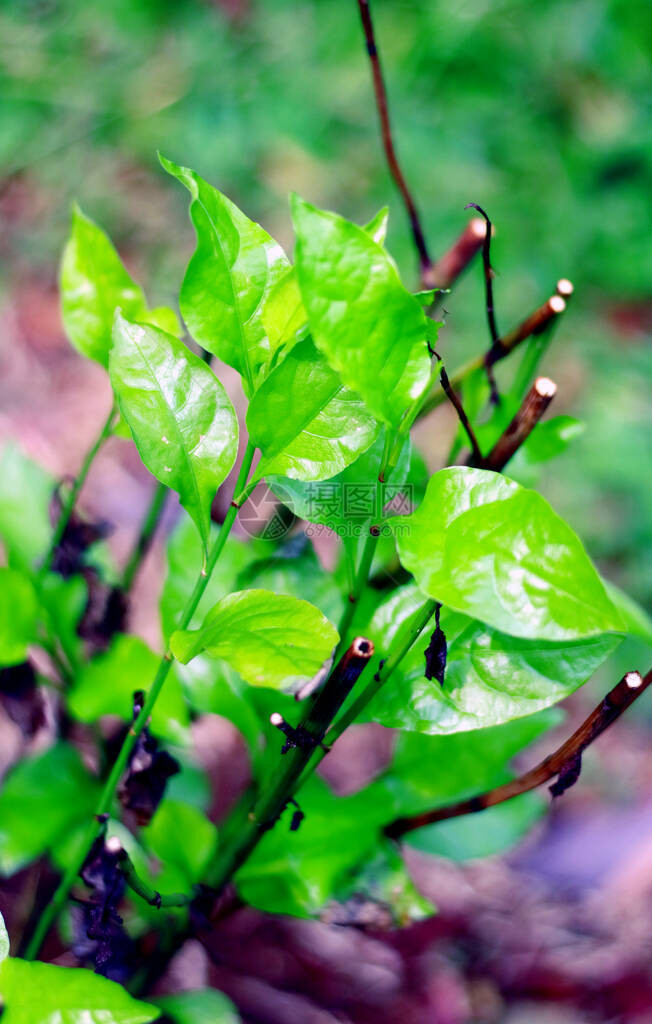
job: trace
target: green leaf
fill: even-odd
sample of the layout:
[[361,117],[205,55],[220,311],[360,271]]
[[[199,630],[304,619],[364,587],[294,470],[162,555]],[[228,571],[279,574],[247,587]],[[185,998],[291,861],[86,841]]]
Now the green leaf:
[[156,878],[162,889],[174,890],[180,887],[186,891],[199,881],[216,851],[218,838],[216,826],[196,807],[166,798],[158,808],[150,824],[143,832],[143,838],[148,848],[164,865],[164,872]]
[[38,609],[38,604],[33,584],[29,578],[17,570],[0,567],[0,665],[12,665],[25,661],[28,645],[36,641],[36,632]]
[[533,486],[539,478],[541,465],[561,454],[586,430],[584,423],[569,416],[558,416],[538,424],[510,461],[506,469],[507,476],[526,486]]
[[86,820],[92,815],[99,793],[99,785],[86,771],[76,750],[65,743],[58,743],[45,752],[20,761],[4,780],[0,794],[0,873],[10,876],[32,860],[51,849],[78,822]]
[[[441,626],[447,639],[448,655],[443,687],[424,676],[425,652],[429,635],[427,630],[365,710],[364,719],[378,722],[383,725],[432,734],[444,734],[498,725],[549,707],[571,694],[589,678],[621,642],[621,637],[609,634],[572,641],[525,640],[496,631],[477,621],[444,608],[441,613]],[[394,592],[376,611],[371,621],[362,631],[374,641],[377,651],[386,652],[399,632],[423,603],[423,596],[411,585]]]
[[106,233],[75,206],[73,210],[72,231],[63,253],[60,277],[63,324],[70,341],[82,353],[107,367],[110,353],[113,321],[116,308],[120,307],[128,318],[143,322],[164,325],[174,333],[179,331],[178,321],[173,311],[168,309],[148,310],[144,292],[129,276]]
[[190,213],[197,235],[197,248],[188,266],[181,290],[180,303],[183,317],[195,341],[241,373],[246,394],[250,396],[258,385],[279,341],[278,335],[274,340],[267,336],[263,324],[262,311],[267,295],[274,284],[287,270],[290,264],[280,246],[257,224],[246,217],[231,201],[192,170],[179,166],[160,156],[163,168],[187,187],[191,195]]
[[299,284],[315,342],[346,385],[360,394],[375,417],[396,426],[411,403],[421,394],[429,379],[430,363],[426,343],[427,332],[426,317],[417,300],[404,288],[388,255],[364,230],[336,215],[321,211],[295,196],[291,205],[297,238],[296,265]]
[[257,479],[276,474],[303,481],[318,481],[334,476],[344,469],[372,444],[378,434],[379,426],[366,409],[360,397],[344,386],[311,339],[307,338],[298,344],[270,374],[255,394],[248,408],[247,422],[250,438],[263,453],[255,474]]
[[612,631],[624,631],[624,624],[577,536],[540,495],[492,472],[455,466],[436,473],[431,479],[423,502],[412,516],[398,516],[388,521],[396,537],[401,563],[413,574],[421,590],[454,610],[461,611],[513,636],[551,640],[569,640]]
[[268,832],[234,878],[240,896],[249,904],[270,913],[281,913],[304,917],[316,914],[344,883],[350,871],[362,864],[372,855],[378,841],[380,824],[386,818],[385,809],[362,794],[337,798],[323,781],[313,775],[302,788],[298,799],[305,817],[297,831],[289,831],[292,812],[291,807],[273,829]]
[[[167,569],[159,604],[164,637],[168,638],[178,622],[180,611],[187,603],[194,589],[202,559],[202,545],[191,520],[184,516],[177,525],[169,538],[166,549]],[[219,570],[210,577],[194,618],[193,622],[200,621],[218,599],[235,589],[239,573],[254,559],[263,557],[267,554],[269,546],[264,542],[250,538],[247,544],[232,534],[226,540],[220,557]],[[219,526],[211,524],[210,544],[214,544],[219,532]]]
[[[494,727],[444,736],[428,736],[412,732],[399,732],[393,760],[381,777],[360,793],[370,801],[383,804],[388,821],[397,816],[420,813],[477,794],[502,783],[513,777],[509,767],[510,760],[559,721],[562,716],[557,710],[550,710]],[[482,818],[476,815],[476,823]]]
[[311,679],[331,655],[338,638],[337,630],[319,610],[305,601],[258,589],[233,593],[219,601],[209,613],[200,629],[174,632],[170,645],[176,658],[185,663],[203,650],[230,663],[243,678],[252,684],[273,687],[290,686]]
[[380,209],[371,220],[365,225],[363,230],[380,246],[384,245],[386,238],[388,225],[389,209],[386,205]]
[[38,559],[42,559],[48,547],[52,531],[49,518],[49,505],[54,487],[54,480],[46,470],[25,456],[13,443],[8,443],[4,450],[0,462],[0,477],[2,484],[0,495],[0,534],[10,567],[33,569]]
[[88,587],[85,579],[78,575],[65,579],[51,571],[43,578],[40,591],[41,615],[47,622],[47,630],[54,635],[71,665],[75,671],[83,656],[83,642],[77,631],[79,623],[85,610],[88,598]]
[[269,340],[270,348],[275,357],[274,361],[277,365],[282,349],[289,350],[298,342],[304,339],[308,332],[307,315],[304,308],[294,268],[289,266],[267,292],[262,304],[261,317],[263,328]]
[[293,537],[273,554],[251,562],[238,574],[236,590],[256,588],[295,597],[299,595],[314,605],[332,621],[338,621],[342,611],[343,597],[332,573],[324,569],[320,564],[313,546],[304,533]]
[[241,1019],[237,1013],[234,1006],[226,996],[214,989],[201,989],[164,997],[156,1000],[157,1004],[170,1019],[176,1024],[239,1024]]
[[[155,654],[138,636],[118,635],[114,639],[109,650],[96,656],[80,668],[69,696],[68,705],[70,712],[81,721],[91,723],[103,715],[118,715],[123,721],[131,722],[133,713],[133,695],[135,691],[146,689],[153,679],[160,662],[160,655]],[[189,716],[178,677],[173,666],[152,712],[151,729],[153,733],[179,743],[187,743]]]
[[[403,927],[431,916],[436,912],[433,904],[419,893],[408,873],[403,861],[392,844],[385,840],[378,845],[374,854],[364,861],[359,870],[351,876],[336,894],[337,901],[344,904],[336,913],[336,924],[365,924],[364,915],[361,922],[356,916],[365,914],[365,901],[370,901],[391,914],[391,922],[394,926]],[[348,920],[348,900],[351,908],[351,921]]]
[[0,964],[8,957],[10,952],[10,942],[3,916],[0,912]]
[[4,1024],[148,1024],[160,1015],[159,1008],[132,998],[122,986],[84,969],[62,967],[39,962],[30,962],[10,957],[0,966],[0,994],[4,1006],[2,1018]]
[[611,582],[607,580],[603,580],[608,595],[613,604],[620,614],[626,627],[628,634],[639,637],[648,643],[652,645],[652,619],[644,608],[639,605],[636,601]]
[[468,815],[434,824],[407,834],[403,839],[408,845],[423,852],[455,861],[463,861],[493,856],[510,848],[521,839],[545,812],[547,803],[540,793],[529,792],[476,814]]
[[123,415],[130,427],[143,462],[157,479],[178,492],[182,503],[197,526],[205,549],[208,542],[211,503],[216,491],[233,466],[237,452],[238,429],[236,416],[224,389],[209,367],[175,338],[155,328],[131,323],[119,314],[116,318],[110,364],[111,381]]

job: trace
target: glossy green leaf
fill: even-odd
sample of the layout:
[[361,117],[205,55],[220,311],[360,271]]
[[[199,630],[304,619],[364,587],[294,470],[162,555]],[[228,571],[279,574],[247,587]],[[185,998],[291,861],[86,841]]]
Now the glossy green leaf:
[[48,851],[78,822],[87,820],[91,816],[99,794],[98,784],[85,769],[77,751],[66,743],[58,743],[44,753],[24,759],[13,768],[3,782],[0,792],[0,872],[9,876],[35,858]]
[[430,360],[426,347],[427,328],[425,315],[416,299],[404,288],[388,255],[364,230],[334,214],[322,211],[295,197],[291,206],[297,239],[296,256],[297,277],[315,342],[346,385],[361,395],[374,416],[396,426],[411,403],[421,393],[429,380]]
[[171,638],[172,651],[180,661],[187,662],[202,650],[228,661],[244,679],[253,684],[271,687],[291,686],[312,678],[330,656],[339,638],[336,629],[319,610],[305,601],[257,589],[233,593],[219,601],[208,614],[199,630],[176,631]]
[[108,237],[102,229],[75,207],[73,213],[71,234],[63,253],[60,278],[63,324],[70,341],[83,354],[107,366],[110,352],[113,321],[116,308],[121,308],[126,317],[145,323],[153,323],[175,334],[180,330],[174,311],[167,309],[148,310],[144,293],[128,274]]
[[150,824],[143,832],[143,839],[147,847],[164,865],[163,874],[156,876],[162,890],[174,890],[180,887],[186,892],[199,881],[215,853],[217,846],[217,828],[198,808],[181,802],[166,798],[158,808]]
[[25,660],[28,645],[36,641],[37,633],[38,603],[34,587],[29,577],[17,570],[6,568],[0,568],[0,665],[10,665],[17,664]]
[[39,962],[30,962],[10,957],[0,966],[0,994],[3,1005],[2,1024],[147,1024],[160,1016],[160,1008],[132,998],[122,986],[85,969],[62,967]]
[[[149,688],[160,662],[160,655],[155,654],[138,636],[118,635],[114,639],[109,650],[96,656],[81,667],[75,679],[68,703],[70,712],[81,721],[91,723],[103,715],[116,715],[128,723],[133,719],[133,692]],[[173,665],[152,713],[151,728],[153,733],[179,743],[188,742],[189,715],[177,674]]]
[[237,452],[238,429],[236,416],[224,389],[209,367],[175,338],[155,328],[130,322],[118,314],[116,318],[110,364],[111,381],[123,416],[129,425],[143,462],[158,480],[177,491],[182,504],[196,524],[205,548],[208,542],[211,503],[216,491],[233,466]]
[[372,444],[380,427],[367,410],[359,396],[342,385],[341,380],[315,346],[310,337],[295,346],[258,389],[248,408],[247,425],[250,438],[263,453],[255,474],[258,479],[274,474],[305,481],[318,481],[333,477],[344,469]]
[[307,916],[316,914],[344,883],[349,873],[367,860],[375,850],[379,835],[380,824],[387,816],[381,804],[368,800],[363,793],[348,797],[336,797],[323,781],[313,776],[302,788],[299,801],[305,817],[297,831],[289,831],[293,808],[289,808],[275,827],[267,833],[235,877],[236,886],[244,901],[267,912]]
[[10,946],[9,938],[3,916],[0,912],[0,964],[9,956]]
[[203,989],[184,992],[160,998],[156,1001],[167,1017],[176,1024],[238,1024],[240,1018],[230,1000],[222,993],[214,989]]
[[540,495],[492,472],[455,466],[436,473],[430,480],[424,500],[413,516],[398,516],[390,520],[403,566],[412,572],[421,590],[455,610],[460,611],[513,636],[551,640],[569,640],[612,631],[624,631],[624,624],[577,536]]
[[[522,639],[499,632],[471,618],[444,608],[441,613],[441,626],[447,638],[448,654],[443,687],[425,677],[425,652],[429,637],[427,630],[366,709],[364,718],[388,726],[434,734],[444,734],[498,725],[549,707],[570,695],[589,678],[622,641],[620,636],[608,634],[572,641],[547,641]],[[415,586],[406,586],[395,592],[377,609],[371,621],[364,629],[380,652],[387,651],[397,635],[425,600]]]
[[0,495],[0,538],[4,547],[8,563],[11,567],[33,569],[44,556],[49,544],[52,531],[48,509],[54,486],[54,480],[48,472],[23,454],[13,443],[9,443],[4,449],[0,463],[0,477],[2,484]]
[[190,214],[197,234],[197,248],[188,266],[181,290],[180,303],[183,317],[195,341],[241,373],[246,394],[251,395],[260,382],[279,342],[278,335],[273,342],[266,334],[262,318],[263,305],[271,288],[287,270],[289,263],[280,246],[257,224],[246,217],[231,201],[192,170],[177,165],[161,156],[162,167],[189,189],[191,196]]

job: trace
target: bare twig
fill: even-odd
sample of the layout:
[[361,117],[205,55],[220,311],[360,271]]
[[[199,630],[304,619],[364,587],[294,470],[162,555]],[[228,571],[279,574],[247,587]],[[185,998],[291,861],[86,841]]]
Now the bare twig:
[[514,418],[486,457],[477,462],[474,456],[469,460],[469,464],[500,472],[527,438],[541,418],[556,393],[556,384],[548,377],[539,377],[533,384]]
[[462,233],[453,245],[437,260],[432,269],[432,275],[435,286],[442,289],[449,289],[457,280],[483,245],[487,231],[485,223],[480,217],[474,217],[469,222]]
[[385,834],[395,840],[413,830],[442,821],[484,810],[539,787],[557,777],[557,782],[550,788],[554,796],[559,795],[577,780],[581,767],[581,757],[584,750],[599,736],[643,693],[652,682],[652,668],[643,679],[637,671],[628,672],[565,743],[535,767],[512,781],[497,787],[477,796],[416,815],[397,819],[385,827]]
[[440,381],[445,394],[453,406],[464,429],[469,439],[472,450],[472,457],[473,463],[478,465],[482,463],[483,457],[470,421],[464,409],[461,401],[451,386],[445,369],[443,363],[441,363],[440,372]]
[[492,223],[486,212],[477,203],[469,203],[465,208],[472,208],[477,210],[485,221],[486,229],[482,247],[483,267],[485,287],[486,312],[488,325],[492,344],[485,359],[485,367],[490,388],[491,398],[492,403],[498,404],[500,399],[494,374],[492,361],[489,357],[490,352],[500,344],[500,338],[496,322],[493,292],[493,284],[494,272],[492,268],[490,254],[492,231]]
[[434,288],[436,283],[433,276],[433,266],[428,251],[424,233],[416,206],[399,164],[393,141],[386,90],[376,42],[370,8],[368,0],[357,0],[366,42],[372,73],[376,105],[380,122],[383,145],[390,172],[401,194],[408,214],[415,246],[419,257],[422,288]]

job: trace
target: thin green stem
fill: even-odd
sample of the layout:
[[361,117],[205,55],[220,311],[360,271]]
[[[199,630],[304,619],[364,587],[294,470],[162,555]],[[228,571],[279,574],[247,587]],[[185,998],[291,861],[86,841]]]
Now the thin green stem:
[[[36,956],[47,933],[63,906],[93,842],[99,832],[97,817],[110,812],[115,793],[132,751],[140,734],[144,728],[156,702],[174,661],[171,651],[167,650],[161,661],[142,708],[128,733],[103,789],[94,813],[94,820],[90,821],[76,855],[72,860],[49,904],[43,912],[25,952],[25,959],[30,960]],[[183,630],[190,624],[234,523],[240,506],[248,498],[249,490],[245,485],[251,468],[255,448],[250,442],[247,447],[234,490],[234,497],[214,545],[210,552],[206,568],[201,571],[191,596],[182,614],[178,627]]]
[[117,411],[114,403],[106,420],[94,443],[87,453],[63,506],[53,534],[49,548],[41,568],[41,575],[44,576],[50,569],[56,549],[61,541],[74,509],[77,500],[92,464],[104,441],[110,436]]
[[142,521],[137,540],[123,574],[121,588],[125,594],[129,592],[142,562],[150,547],[155,533],[162,516],[169,490],[165,484],[158,483],[148,508]]
[[162,894],[149,885],[138,875],[134,866],[125,850],[120,864],[126,882],[130,889],[151,906],[155,906],[157,909],[182,907],[189,906],[192,901],[193,897],[182,893]]

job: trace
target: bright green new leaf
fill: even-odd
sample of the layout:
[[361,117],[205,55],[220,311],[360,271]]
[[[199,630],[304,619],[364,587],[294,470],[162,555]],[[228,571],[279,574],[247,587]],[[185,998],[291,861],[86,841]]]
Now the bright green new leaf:
[[48,547],[52,531],[49,518],[49,504],[55,484],[54,480],[47,471],[24,455],[13,443],[8,443],[4,450],[0,462],[0,477],[2,484],[0,495],[0,535],[10,567],[33,569],[38,560],[42,559]]
[[[103,715],[118,715],[123,721],[130,722],[133,716],[133,693],[150,685],[161,659],[137,636],[119,635],[114,638],[108,651],[97,655],[79,669],[69,696],[68,706],[71,713],[81,721],[91,723]],[[153,733],[179,743],[187,742],[189,716],[178,677],[173,666],[152,712],[151,729]]]
[[305,601],[260,589],[232,593],[219,601],[208,614],[199,630],[176,631],[171,638],[171,648],[177,658],[185,663],[204,650],[229,662],[244,679],[252,684],[273,687],[289,686],[311,679],[330,656],[338,640],[337,630],[318,609]]
[[551,640],[568,640],[626,629],[621,617],[608,597],[603,584],[575,533],[538,493],[526,489],[500,475],[488,471],[454,466],[432,476],[422,503],[413,516],[397,516],[389,521],[397,541],[401,563],[413,574],[421,590],[454,610],[460,611],[513,636]]
[[263,453],[255,474],[258,479],[274,474],[304,481],[320,481],[334,476],[344,469],[372,444],[378,433],[379,427],[358,395],[347,389],[311,340],[307,338],[298,344],[272,372],[258,389],[248,408],[247,422],[250,438]]
[[128,274],[106,233],[75,206],[73,212],[72,231],[63,253],[60,276],[63,324],[70,341],[81,353],[107,366],[109,359],[113,321],[116,308],[121,308],[127,318],[156,325],[174,333],[179,333],[178,319],[172,309],[160,308],[149,311],[143,291]]
[[308,332],[307,315],[303,306],[294,268],[289,266],[274,283],[266,295],[261,310],[262,325],[269,341],[270,348],[276,357],[274,361],[278,364],[279,356],[282,349],[289,350],[306,336]]
[[294,196],[292,211],[297,240],[296,269],[301,292],[315,342],[346,385],[361,395],[374,416],[396,427],[409,405],[423,392],[429,378],[430,362],[426,344],[427,330],[426,317],[418,302],[403,286],[392,262],[382,247],[361,228],[334,214],[322,211]]
[[0,995],[3,1005],[2,1024],[147,1024],[159,1017],[161,1010],[157,1007],[135,999],[120,985],[85,969],[64,967],[38,962],[30,962],[10,957],[0,965]]
[[36,641],[38,603],[33,584],[29,578],[18,570],[4,568],[0,568],[0,666],[17,664],[25,660],[28,645]]
[[[427,630],[365,710],[364,718],[383,725],[432,734],[444,734],[498,725],[549,707],[568,696],[586,681],[622,641],[620,636],[608,634],[571,641],[548,641],[521,639],[495,630],[462,614],[441,609],[441,625],[447,640],[448,654],[443,687],[425,677],[425,651],[430,636]],[[397,635],[425,600],[415,586],[407,586],[396,592],[381,605],[364,631],[374,642],[378,650],[387,651]]]
[[364,227],[364,231],[380,246],[384,245],[387,233],[389,213],[389,208],[386,206],[380,209],[374,216]]
[[49,850],[79,822],[88,820],[92,815],[99,793],[99,786],[84,767],[77,751],[66,743],[58,743],[43,753],[22,760],[13,768],[3,782],[0,792],[0,873],[10,876],[32,860]]
[[267,296],[275,282],[288,270],[289,262],[280,246],[257,224],[246,217],[231,201],[192,170],[179,166],[160,156],[163,168],[187,187],[192,197],[190,211],[197,236],[197,247],[185,274],[180,297],[181,312],[190,332],[197,342],[238,371],[242,375],[245,392],[250,396],[259,384],[280,340],[278,334],[273,343],[263,327],[262,311]]
[[205,549],[208,543],[211,503],[216,491],[233,466],[237,452],[238,429],[236,416],[226,392],[209,367],[174,337],[152,327],[130,322],[118,313],[114,328],[114,343],[110,360],[110,377],[123,416],[129,425],[143,462],[158,480],[178,492],[182,503],[197,526]]
[[222,993],[214,989],[202,989],[179,993],[157,999],[157,1004],[170,1019],[176,1024],[238,1024],[240,1018],[230,1000]]
[[292,537],[272,554],[252,562],[239,573],[235,589],[259,588],[290,596],[300,595],[320,610],[332,621],[338,621],[342,611],[343,597],[333,574],[320,565],[313,546],[304,533]]

